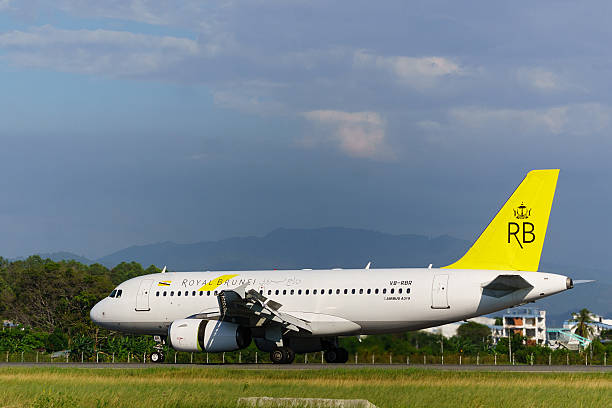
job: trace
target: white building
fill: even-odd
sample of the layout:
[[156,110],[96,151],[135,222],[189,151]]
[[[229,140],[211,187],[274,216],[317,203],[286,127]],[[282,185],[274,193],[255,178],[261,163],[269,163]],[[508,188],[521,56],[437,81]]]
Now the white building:
[[[604,330],[612,330],[612,319],[607,319],[597,314],[591,313],[590,316],[593,321],[588,324],[593,330],[592,336],[588,336],[591,340],[596,337],[599,337]],[[563,328],[569,331],[574,334],[577,328],[576,323],[568,320],[563,323]]]
[[525,307],[510,309],[504,314],[502,319],[503,323],[500,330],[498,326],[496,334],[501,337],[508,337],[510,333],[515,334],[519,334],[527,339],[528,343],[544,345],[547,341],[546,324],[546,311],[537,308]]
[[563,324],[563,328],[548,330],[548,341],[550,346],[554,348],[562,347],[571,350],[579,350],[588,347],[592,340],[593,339],[601,335],[602,331],[607,330],[612,330],[612,319],[607,319],[595,314],[591,314],[590,316],[593,321],[587,324],[593,329],[591,335],[587,339],[576,334],[577,324],[569,320],[565,321]]

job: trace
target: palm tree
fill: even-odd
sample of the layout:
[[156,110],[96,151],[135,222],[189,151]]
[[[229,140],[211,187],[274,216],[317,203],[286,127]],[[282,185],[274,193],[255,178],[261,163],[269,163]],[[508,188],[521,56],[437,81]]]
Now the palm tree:
[[591,313],[588,309],[584,308],[577,313],[573,313],[573,317],[568,321],[576,323],[572,327],[572,329],[575,329],[574,333],[588,339],[592,337],[594,332],[593,327],[589,323],[595,322],[594,321],[591,316]]

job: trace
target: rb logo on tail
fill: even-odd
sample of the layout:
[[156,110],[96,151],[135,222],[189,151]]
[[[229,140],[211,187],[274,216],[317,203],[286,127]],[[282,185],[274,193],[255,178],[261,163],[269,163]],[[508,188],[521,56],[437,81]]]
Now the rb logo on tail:
[[[493,219],[474,244],[462,258],[445,268],[452,269],[464,269],[530,271],[538,271],[539,263],[559,173],[558,169],[530,171],[502,208]],[[529,203],[529,207],[524,203]]]

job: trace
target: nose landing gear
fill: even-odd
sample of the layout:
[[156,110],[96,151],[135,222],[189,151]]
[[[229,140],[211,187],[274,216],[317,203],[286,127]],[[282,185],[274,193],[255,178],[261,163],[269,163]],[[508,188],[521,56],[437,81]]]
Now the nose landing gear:
[[165,342],[165,338],[157,335],[153,337],[156,344],[154,347],[155,352],[154,350],[150,355],[150,359],[152,363],[162,363],[165,359],[165,357],[163,351],[163,346]]
[[150,358],[151,362],[154,363],[160,363],[164,361],[165,357],[162,351],[155,351],[151,353]]

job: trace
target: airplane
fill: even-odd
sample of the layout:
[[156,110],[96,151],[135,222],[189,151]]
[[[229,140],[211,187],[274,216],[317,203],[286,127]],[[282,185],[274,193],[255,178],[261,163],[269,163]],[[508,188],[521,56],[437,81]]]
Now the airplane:
[[91,309],[90,316],[94,323],[106,329],[127,333],[153,335],[157,344],[149,357],[152,362],[163,362],[163,343],[178,351],[193,352],[228,352],[248,347],[253,340],[259,350],[270,353],[271,362],[279,364],[293,362],[296,353],[323,352],[327,363],[347,363],[348,351],[339,346],[338,337],[412,331],[463,320],[534,301],[573,288],[571,277],[538,271],[540,259],[559,173],[559,169],[531,170],[465,255],[452,264],[444,267],[373,269],[369,264],[363,269],[226,271],[218,272],[165,272],[136,277],[122,283]]

